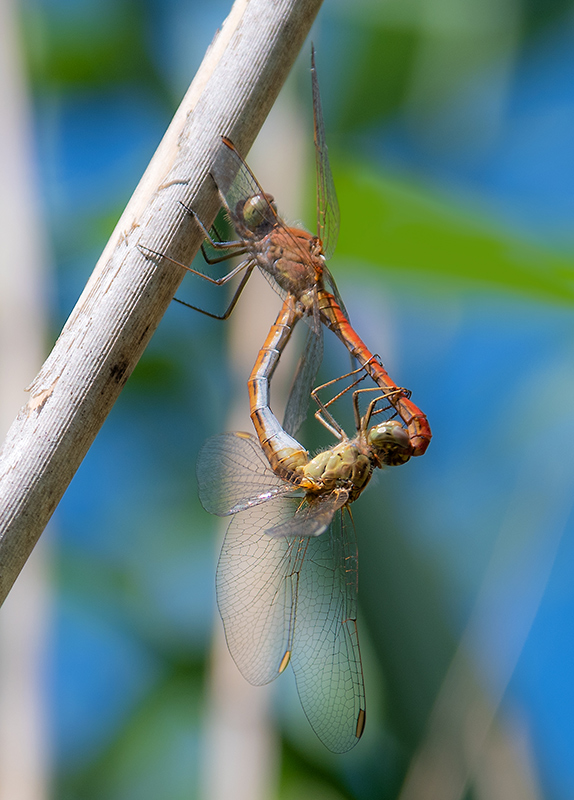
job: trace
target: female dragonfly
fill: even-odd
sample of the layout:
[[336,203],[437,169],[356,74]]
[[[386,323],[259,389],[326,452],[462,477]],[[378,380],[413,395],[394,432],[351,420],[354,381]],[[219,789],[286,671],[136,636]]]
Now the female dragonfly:
[[217,568],[217,600],[230,652],[243,676],[254,685],[269,683],[292,664],[302,707],[315,733],[329,749],[340,754],[355,746],[364,731],[366,710],[364,685],[358,637],[356,606],[358,573],[357,544],[349,505],[363,492],[375,468],[382,467],[407,434],[397,420],[388,420],[368,427],[375,414],[394,410],[387,397],[379,395],[370,403],[365,414],[359,412],[360,389],[353,396],[357,433],[351,440],[322,404],[317,416],[340,439],[338,444],[305,462],[298,455],[298,465],[274,473],[256,437],[246,433],[227,433],[208,440],[200,452],[197,469],[200,498],[207,512],[233,518],[227,530]]

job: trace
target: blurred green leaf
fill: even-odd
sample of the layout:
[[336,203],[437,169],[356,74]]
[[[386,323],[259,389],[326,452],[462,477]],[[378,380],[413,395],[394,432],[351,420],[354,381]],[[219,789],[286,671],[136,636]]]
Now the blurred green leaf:
[[121,82],[160,84],[146,41],[145,16],[138,0],[122,0],[115,4],[106,4],[104,9],[97,5],[76,7],[66,4],[61,8],[27,8],[23,16],[29,70],[33,85],[41,89],[55,89],[117,86]]
[[339,89],[340,103],[338,129],[344,132],[377,123],[400,108],[410,88],[412,77],[412,68],[420,38],[419,32],[414,27],[374,25],[357,27],[357,19],[350,22],[357,28],[355,35],[360,44],[351,63],[347,64],[346,74],[342,77]]
[[520,239],[497,229],[486,221],[482,222],[424,191],[386,176],[361,163],[339,162],[335,170],[342,220],[337,256],[361,261],[389,269],[424,273],[428,276],[508,290],[535,296],[540,299],[574,303],[574,260]]

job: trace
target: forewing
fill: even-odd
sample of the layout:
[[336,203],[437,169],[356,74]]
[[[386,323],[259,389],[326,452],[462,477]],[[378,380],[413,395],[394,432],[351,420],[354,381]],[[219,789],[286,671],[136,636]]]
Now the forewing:
[[327,267],[324,267],[323,271],[323,275],[325,284],[334,296],[345,317],[348,319],[348,313],[345,306],[334,279]]
[[200,500],[204,508],[211,513],[224,516],[254,505],[264,503],[274,496],[290,493],[298,489],[278,476],[272,471],[257,439],[252,434],[235,432],[222,434],[208,439],[201,448],[197,464],[197,476]]
[[266,531],[267,535],[276,538],[299,536],[300,537],[316,537],[321,535],[330,524],[336,511],[342,507],[348,500],[348,492],[344,490],[339,490],[312,500],[302,507],[294,517],[281,524],[274,526]]
[[306,556],[300,573],[297,614],[291,661],[295,674],[299,696],[306,715],[314,731],[324,744],[334,752],[345,752],[354,746],[362,734],[365,718],[365,695],[356,621],[357,567],[357,548],[353,525],[349,515],[344,510],[335,516],[332,526],[323,536],[309,539]]
[[223,621],[228,646],[234,661],[245,678],[254,685],[264,684],[274,679],[288,663],[287,652],[291,651],[296,607],[298,578],[308,539],[273,539],[264,532],[275,524],[284,521],[295,513],[298,501],[286,498],[277,498],[235,516],[229,526],[218,563],[216,583],[218,607]]
[[[253,196],[260,195],[262,199],[261,202],[265,202],[265,193],[247,164],[230,140],[222,137],[222,146],[213,166],[211,172],[219,190],[224,198],[232,221],[240,234],[244,229],[244,222],[238,211],[242,209],[246,201]],[[265,217],[271,226],[278,222],[278,216],[268,201]]]
[[[266,194],[250,168],[229,139],[222,137],[222,147],[212,168],[211,173],[225,202],[229,215],[238,235],[245,239],[247,246],[253,246],[253,233],[247,231],[243,217],[243,210],[247,200],[257,195],[265,206],[265,212],[260,223],[267,222],[267,228],[281,228],[282,232],[289,237],[293,252],[298,254],[302,262],[309,256],[307,247],[301,243],[293,231],[278,214],[267,198]],[[286,294],[276,281],[271,271],[265,268],[260,258],[257,263],[272,287],[284,298]]]
[[323,116],[318,82],[315,64],[315,54],[313,47],[311,69],[313,101],[314,127],[314,137],[316,161],[317,183],[317,234],[322,241],[325,258],[330,258],[335,249],[339,232],[340,212],[328,156]]

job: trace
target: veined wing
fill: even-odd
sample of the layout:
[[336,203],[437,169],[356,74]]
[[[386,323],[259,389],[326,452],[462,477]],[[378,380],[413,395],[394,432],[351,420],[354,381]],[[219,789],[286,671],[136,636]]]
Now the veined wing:
[[271,227],[281,220],[273,207],[266,199],[266,194],[247,164],[231,141],[225,137],[221,137],[223,145],[213,166],[211,172],[219,190],[225,199],[233,223],[240,232],[246,228],[243,214],[244,203],[250,198],[256,196],[261,197],[261,222],[265,221]]
[[338,288],[332,275],[326,266],[323,269],[324,283],[334,296],[345,317],[349,319],[348,313],[345,306],[342,298],[339,292]]
[[267,535],[275,538],[290,537],[296,536],[301,537],[316,537],[321,535],[331,523],[336,511],[346,504],[350,493],[345,490],[337,490],[310,500],[290,519],[283,523],[274,526],[266,531]]
[[197,464],[197,478],[201,503],[208,512],[222,516],[229,515],[266,502],[277,496],[293,494],[298,488],[279,477],[272,471],[256,437],[247,433],[235,432],[219,435],[208,439],[201,448]]
[[312,47],[311,71],[312,81],[314,125],[314,137],[316,161],[317,197],[317,233],[323,244],[323,252],[326,259],[330,258],[335,249],[339,232],[340,212],[335,188],[329,161],[321,102],[315,63],[315,54],[314,47]]
[[[299,252],[302,262],[308,257],[308,251],[298,240],[292,229],[284,221],[270,202],[273,198],[266,193],[249,167],[232,142],[225,137],[221,137],[223,146],[211,170],[212,175],[225,201],[232,221],[239,235],[243,236],[247,230],[244,214],[245,204],[250,198],[258,197],[258,226],[264,236],[274,227],[279,227],[290,240],[293,251]],[[286,296],[271,275],[263,270],[266,277],[274,288],[282,296]]]
[[357,548],[353,524],[349,514],[344,510],[336,514],[330,529],[321,536],[309,539],[305,558],[299,575],[297,613],[291,661],[302,706],[313,729],[322,742],[333,752],[346,752],[357,743],[363,731],[365,719],[365,693],[356,621],[357,567]]
[[[362,732],[365,716],[364,690],[356,626],[357,551],[352,524],[342,526],[340,508],[347,498],[345,492],[333,493],[327,497],[313,500],[297,512],[301,500],[287,495],[270,497],[234,516],[227,531],[217,569],[217,600],[231,654],[244,677],[256,686],[271,681],[285,669],[290,660],[293,665],[301,703],[312,727],[327,747],[336,752],[345,752],[356,743]],[[255,439],[247,434],[227,434],[208,441],[202,450],[198,464],[202,502],[226,508],[245,489],[280,489],[282,485],[290,486],[272,473]],[[212,495],[206,487],[215,483],[221,487]]]
[[296,611],[299,575],[309,539],[273,539],[265,533],[267,529],[292,517],[297,507],[297,501],[287,497],[280,497],[236,515],[230,523],[223,545],[218,564],[216,581],[218,606],[223,621],[228,647],[237,666],[245,678],[254,685],[265,684],[277,677],[287,666],[292,647]]
[[323,339],[320,321],[316,321],[308,332],[302,354],[299,361],[293,383],[286,406],[283,423],[283,428],[288,434],[295,436],[306,418],[312,390],[315,385],[316,377],[322,360],[323,350]]

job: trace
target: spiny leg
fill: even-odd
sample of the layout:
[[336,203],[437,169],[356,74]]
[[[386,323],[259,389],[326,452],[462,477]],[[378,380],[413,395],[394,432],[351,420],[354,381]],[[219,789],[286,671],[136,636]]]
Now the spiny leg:
[[145,250],[149,253],[158,257],[163,258],[193,274],[206,280],[211,283],[219,286],[223,285],[249,266],[254,266],[254,262],[250,259],[243,261],[227,274],[220,278],[215,279],[176,260],[167,255],[151,249],[144,245],[138,243],[138,247],[142,252]]
[[[359,384],[367,375],[362,366],[345,374],[329,381],[317,387],[311,391],[311,395],[320,408],[315,414],[316,419],[320,422],[339,438],[346,438],[346,435],[341,427],[328,410],[328,407],[338,400],[347,392]],[[360,372],[365,373],[360,377],[347,386],[326,402],[324,402],[319,398],[318,393],[325,388]],[[360,418],[355,413],[355,420],[357,427],[359,431]]]
[[[381,392],[380,387],[376,386],[374,387],[369,387],[356,390],[353,394],[353,404],[355,415],[355,419],[358,420],[357,425],[357,430],[361,432],[366,432],[369,423],[372,417],[376,415],[392,408],[393,412],[392,416],[396,416],[396,412],[391,398],[397,395],[403,395],[405,390],[399,387],[383,394],[380,394],[369,403],[367,410],[361,418],[359,403],[359,395],[368,392]],[[389,401],[384,408],[375,409],[376,405],[383,400]]]
[[230,303],[223,315],[217,315],[194,306],[176,297],[172,298],[177,302],[184,306],[201,313],[211,318],[219,320],[226,320],[231,315],[240,296],[255,266],[256,265],[252,262],[245,272],[237,289],[234,294]]
[[[208,230],[195,212],[190,208],[180,201],[180,203],[187,213],[194,218],[209,244],[212,247],[216,250],[246,248],[246,243],[242,240],[223,241],[214,240],[211,236]],[[216,234],[219,235],[216,230]]]

